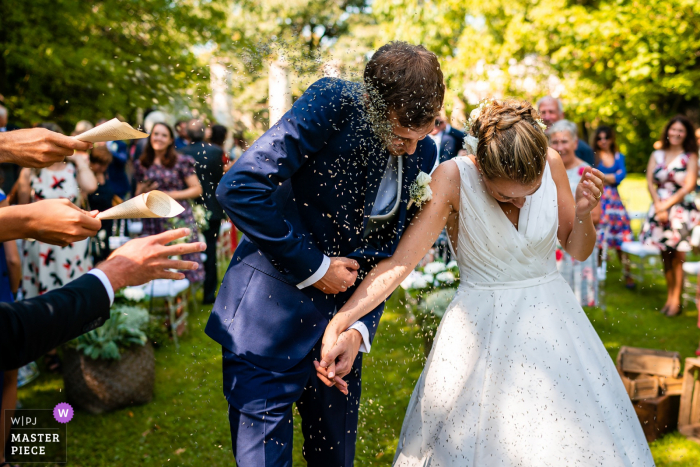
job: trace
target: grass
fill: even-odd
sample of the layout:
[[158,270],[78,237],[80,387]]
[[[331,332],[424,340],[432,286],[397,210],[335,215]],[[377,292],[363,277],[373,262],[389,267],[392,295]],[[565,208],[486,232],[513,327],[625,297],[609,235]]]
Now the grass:
[[[232,465],[226,404],[222,394],[220,348],[202,332],[211,307],[203,307],[189,320],[189,333],[182,339],[179,351],[170,342],[156,350],[156,385],[154,399],[148,404],[101,415],[92,415],[78,411],[69,425],[68,466],[136,465],[204,465],[217,466]],[[423,364],[422,343],[417,330],[394,297],[383,317],[380,331],[371,352],[364,361],[363,393],[356,456],[357,466],[391,466],[406,405]],[[698,343],[697,313],[693,307],[678,318],[667,318],[656,311],[663,303],[665,291],[661,277],[651,277],[633,293],[624,288],[617,263],[614,259],[610,264],[606,290],[607,310],[589,309],[588,315],[612,358],[623,345],[679,351],[683,358],[693,356]],[[651,444],[652,453],[659,467],[687,467],[700,465],[700,446],[675,433]],[[63,400],[61,377],[44,373],[38,380],[18,392],[23,408],[51,408]],[[622,189],[624,199],[643,206],[646,192],[644,181],[632,177]],[[301,453],[301,434],[299,418],[295,417],[294,465],[305,465]]]

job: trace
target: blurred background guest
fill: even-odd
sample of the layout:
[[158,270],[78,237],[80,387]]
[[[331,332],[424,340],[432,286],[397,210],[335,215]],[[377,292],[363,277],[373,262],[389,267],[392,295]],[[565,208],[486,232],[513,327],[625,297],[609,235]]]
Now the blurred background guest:
[[627,175],[624,155],[617,151],[614,131],[609,126],[601,126],[595,130],[592,142],[596,159],[596,168],[604,174],[604,190],[600,201],[601,209],[601,218],[598,228],[598,245],[602,252],[603,247],[617,251],[617,255],[624,267],[625,280],[627,288],[633,288],[635,284],[630,272],[630,266],[625,254],[621,249],[622,243],[632,241],[633,237],[628,214],[621,200],[617,187]]
[[[149,138],[145,139],[146,143],[139,159],[134,162],[134,177],[136,184],[135,195],[151,191],[157,189],[166,193],[180,203],[186,209],[178,217],[185,226],[192,229],[192,233],[187,242],[198,241],[198,230],[194,219],[190,201],[199,197],[202,193],[202,187],[195,172],[195,160],[190,156],[178,154],[174,146],[174,133],[170,126],[161,122],[153,125]],[[143,235],[154,235],[170,229],[166,219],[143,219]],[[195,261],[201,265],[198,269],[185,272],[186,277],[192,282],[202,282],[204,274],[202,266],[201,254],[197,253],[183,256],[186,261]]]
[[454,158],[462,147],[465,135],[460,131],[453,128],[447,123],[447,119],[443,114],[435,118],[435,126],[429,135],[435,143],[438,150],[438,158],[435,167],[441,163]]
[[187,121],[183,120],[178,120],[175,125],[175,130],[176,134],[175,141],[175,147],[177,151],[189,145],[189,139],[187,135]]
[[[205,132],[204,124],[199,119],[192,119],[187,126],[190,145],[180,151],[184,154],[191,156],[195,161],[196,172],[203,190],[202,203],[207,212],[207,221],[202,229],[206,244],[206,259],[204,265],[205,275],[203,304],[214,303],[218,284],[217,269],[216,244],[221,222],[225,217],[225,213],[216,199],[215,192],[224,173],[223,150],[218,144],[204,142]],[[226,128],[216,124],[212,129],[212,137],[216,136],[216,140],[222,144],[226,134]],[[217,127],[223,128],[223,135],[221,130]]]
[[[12,240],[0,244],[0,302],[13,302],[19,287],[22,272],[20,258],[16,241]],[[13,417],[17,402],[17,381],[18,369],[0,372],[0,427],[5,427],[5,417]],[[0,430],[0,465],[4,460],[5,447],[10,434],[9,430]],[[8,201],[4,194],[0,192],[0,208],[8,206]]]
[[664,128],[661,140],[662,148],[651,153],[646,172],[648,188],[653,202],[639,238],[656,246],[661,250],[667,285],[667,300],[661,312],[669,316],[676,316],[681,313],[681,296],[683,285],[683,275],[682,264],[685,260],[685,253],[691,250],[689,239],[692,230],[700,220],[700,215],[694,203],[698,166],[698,145],[695,137],[693,124],[686,117],[679,115],[670,120]]
[[[87,272],[92,266],[89,250],[90,240],[86,239],[63,247],[42,243],[35,240],[25,239],[22,249],[22,280],[21,289],[23,298],[28,299],[60,287]],[[65,162],[59,162],[42,169],[23,168],[20,174],[17,196],[18,204],[26,204],[45,199],[67,199],[77,206],[82,206],[86,197],[97,189],[97,182],[86,158],[80,155],[67,157]],[[47,366],[50,371],[59,371],[60,361],[54,350],[47,355]],[[47,122],[38,126],[63,134],[61,128],[53,122]]]
[[247,144],[243,135],[239,133],[233,135],[233,145],[228,155],[228,161],[225,162],[224,172],[228,171],[232,165],[236,162],[247,149]]
[[[551,96],[547,96],[540,99],[537,103],[538,110],[544,123],[550,128],[555,123],[565,118],[562,100]],[[592,148],[582,139],[578,139],[578,127],[576,127],[576,134],[578,141],[575,152],[577,158],[585,162],[592,167],[595,163],[595,158]]]
[[[129,152],[129,147],[125,141],[109,141],[104,144],[112,155],[112,160],[107,170],[107,182],[110,186],[111,191],[122,199],[126,198],[131,188],[127,171],[130,159]],[[97,122],[98,126],[106,122],[108,120],[102,119]]]
[[[97,182],[97,187],[96,191],[88,195],[89,210],[95,210],[104,211],[112,207],[122,201],[113,191],[109,180],[108,169],[113,159],[112,153],[108,150],[106,146],[96,145],[90,150],[89,157],[90,168],[94,174]],[[98,262],[106,259],[111,251],[109,247],[109,238],[112,234],[113,220],[102,220],[102,227],[98,233],[97,238],[92,241],[95,246],[92,250],[94,265]]]
[[[596,249],[586,261],[577,261],[562,249],[557,249],[557,260],[559,271],[571,287],[582,306],[598,306],[598,283],[596,273],[598,255]],[[575,196],[576,188],[582,177],[584,168],[591,166],[576,156],[576,149],[578,142],[577,127],[574,123],[567,120],[558,120],[547,131],[550,141],[550,146],[559,152],[566,171],[572,192]],[[601,208],[599,203],[591,213],[592,221],[597,226],[600,219]]]
[[225,141],[227,136],[227,128],[222,125],[216,124],[211,126],[211,132],[210,143],[220,148],[223,153]]

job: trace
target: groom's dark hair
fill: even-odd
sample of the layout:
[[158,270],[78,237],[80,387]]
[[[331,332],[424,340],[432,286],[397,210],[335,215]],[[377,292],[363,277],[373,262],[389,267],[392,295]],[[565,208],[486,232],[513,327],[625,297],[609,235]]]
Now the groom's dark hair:
[[378,49],[366,66],[364,73],[365,84],[372,90],[373,98],[379,97],[388,112],[393,112],[401,126],[417,128],[423,127],[434,121],[442,108],[445,92],[445,88],[442,71],[436,55],[421,45],[413,45],[405,42],[395,41],[387,44]]

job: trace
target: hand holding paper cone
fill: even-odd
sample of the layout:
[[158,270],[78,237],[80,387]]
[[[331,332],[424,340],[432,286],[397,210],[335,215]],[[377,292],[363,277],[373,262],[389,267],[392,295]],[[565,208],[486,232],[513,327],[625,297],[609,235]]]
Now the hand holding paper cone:
[[181,205],[167,194],[157,190],[153,190],[130,199],[119,205],[98,214],[97,219],[125,219],[148,218],[172,218],[182,213],[184,209]]

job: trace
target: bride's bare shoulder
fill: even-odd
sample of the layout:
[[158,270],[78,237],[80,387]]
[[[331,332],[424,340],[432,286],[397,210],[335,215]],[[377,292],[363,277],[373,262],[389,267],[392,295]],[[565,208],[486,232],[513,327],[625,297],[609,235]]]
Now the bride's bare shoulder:
[[460,170],[457,162],[453,159],[444,162],[439,165],[432,174],[431,188],[434,194],[441,198],[446,202],[454,206],[458,206],[460,189]]

